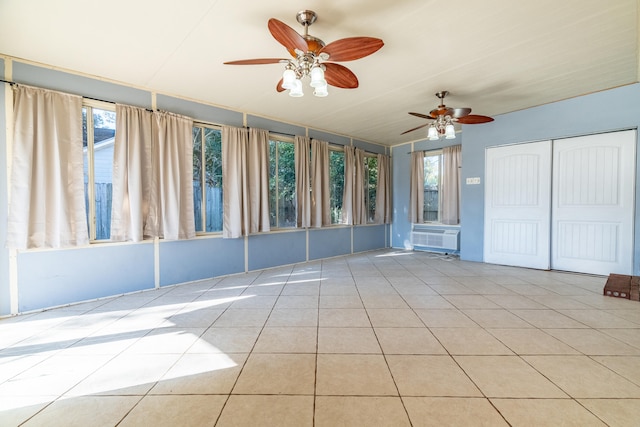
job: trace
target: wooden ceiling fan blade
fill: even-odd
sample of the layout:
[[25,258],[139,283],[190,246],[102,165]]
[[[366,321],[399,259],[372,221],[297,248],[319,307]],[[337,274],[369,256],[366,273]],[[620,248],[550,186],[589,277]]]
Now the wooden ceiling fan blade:
[[328,53],[330,61],[349,61],[359,59],[372,54],[381,48],[385,44],[381,39],[369,37],[352,37],[338,40],[330,43],[321,49],[319,53]]
[[434,120],[434,117],[420,113],[410,112],[408,114],[418,117],[431,120]]
[[347,68],[339,64],[331,63],[322,63],[326,68],[324,75],[325,79],[329,85],[341,88],[357,88],[359,84],[356,75]]
[[278,58],[255,58],[257,59],[252,59],[240,60],[224,62],[225,65],[253,65],[268,64],[279,63],[283,61],[287,62],[289,60]]
[[479,124],[486,123],[494,121],[494,119],[490,117],[486,116],[478,115],[466,115],[468,116],[458,118],[455,120],[459,123],[464,124]]
[[422,128],[427,126],[431,123],[426,123],[424,124],[419,126],[406,131],[400,134],[403,135]]
[[291,51],[298,49],[303,52],[306,52],[308,47],[307,42],[303,37],[292,28],[280,21],[272,17],[268,22],[268,28],[274,38],[288,50]]
[[283,78],[281,78],[277,84],[276,88],[277,92],[282,92],[286,90],[282,85],[283,83]]

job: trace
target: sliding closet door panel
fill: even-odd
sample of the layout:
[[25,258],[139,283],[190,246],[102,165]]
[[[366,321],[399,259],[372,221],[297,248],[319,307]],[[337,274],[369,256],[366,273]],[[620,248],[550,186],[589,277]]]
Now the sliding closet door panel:
[[484,261],[490,263],[519,266],[542,269],[548,269],[550,257],[550,233],[551,141],[540,142],[492,148],[487,149],[486,156]]
[[632,274],[633,212],[635,173],[635,131],[624,131],[558,140],[554,141],[553,158],[552,252],[551,265],[553,269],[607,275],[611,273]]

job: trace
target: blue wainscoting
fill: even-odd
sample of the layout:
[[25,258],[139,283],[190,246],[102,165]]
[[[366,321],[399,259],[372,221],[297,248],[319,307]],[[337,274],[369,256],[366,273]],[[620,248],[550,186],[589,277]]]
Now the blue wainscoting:
[[160,246],[160,286],[172,285],[191,281],[244,272],[245,268],[244,239],[224,239],[217,237],[215,238],[200,238],[191,240],[169,241],[161,241]]
[[126,244],[98,245],[83,249],[31,251],[18,254],[18,268],[17,277],[19,285],[18,299],[20,312],[23,312],[98,298],[150,289],[154,289],[154,247],[152,243]]
[[334,227],[336,228],[316,229],[309,229],[309,260],[314,260],[348,254],[351,253],[351,227]]
[[353,252],[362,252],[377,249],[386,245],[385,239],[386,229],[387,225],[369,225],[365,226],[357,226],[353,227]]
[[306,261],[306,231],[300,231],[251,235],[248,240],[249,270],[254,270],[298,263]]

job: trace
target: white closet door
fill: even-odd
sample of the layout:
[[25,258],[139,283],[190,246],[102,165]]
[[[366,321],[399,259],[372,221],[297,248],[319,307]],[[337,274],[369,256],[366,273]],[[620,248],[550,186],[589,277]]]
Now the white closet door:
[[484,261],[490,263],[519,266],[548,270],[550,261],[551,163],[551,141],[540,142],[491,148],[487,149],[486,156],[485,192]]
[[607,275],[611,273],[632,274],[633,224],[633,209],[635,181],[635,131],[624,131],[558,140],[554,141],[553,158],[552,260],[551,265],[552,269]]

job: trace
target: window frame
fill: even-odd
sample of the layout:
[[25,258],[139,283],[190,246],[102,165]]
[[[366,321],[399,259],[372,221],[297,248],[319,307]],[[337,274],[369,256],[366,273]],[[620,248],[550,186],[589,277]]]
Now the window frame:
[[[269,132],[269,143],[274,142],[275,143],[275,159],[272,160],[275,162],[275,195],[274,200],[271,200],[271,195],[269,191],[269,209],[271,215],[271,203],[274,202],[275,214],[275,225],[269,226],[273,230],[291,230],[297,228],[297,221],[294,221],[294,225],[287,227],[279,227],[280,220],[279,217],[280,211],[279,206],[280,198],[279,193],[280,187],[279,183],[280,177],[278,173],[279,169],[279,156],[278,143],[292,144],[295,153],[295,146],[294,139],[292,136]],[[297,198],[294,196],[294,202],[295,204],[294,209],[297,213]],[[296,183],[295,179],[295,172],[293,185],[295,190]],[[269,161],[269,165],[271,168],[271,155]],[[295,159],[294,161],[294,170],[295,168]]]
[[329,143],[329,157],[328,168],[327,173],[329,177],[329,187],[330,191],[329,195],[330,201],[329,207],[330,213],[330,221],[331,219],[330,227],[343,226],[345,225],[343,221],[344,216],[343,211],[344,205],[340,209],[339,221],[333,223],[333,219],[331,201],[333,200],[331,190],[333,188],[333,184],[331,181],[331,151],[343,154],[342,155],[342,159],[343,167],[341,172],[342,174],[342,194],[339,195],[342,206],[343,205],[344,185],[345,178],[344,173],[344,146],[336,144]]
[[[442,187],[443,165],[443,150],[441,147],[440,149],[430,150],[424,152],[424,161],[423,168],[426,169],[426,162],[428,157],[439,157],[438,166],[438,181],[437,185],[438,203],[437,217],[436,220],[428,220],[423,218],[423,223],[430,224],[442,224],[441,220],[442,214],[442,204],[440,203],[441,199]],[[423,192],[426,191],[426,173],[423,182]],[[426,203],[426,198],[423,204],[423,212],[426,206],[424,203]]]
[[[370,197],[370,171],[368,161],[369,157],[376,160],[376,181],[374,190],[377,198],[377,191],[379,175],[378,173],[379,167],[377,160],[377,154],[368,152],[365,151],[364,159],[364,163],[363,170],[365,171],[364,182],[365,206],[365,210],[367,214],[366,224],[375,224],[376,205],[375,198],[373,206],[370,206],[371,202]],[[369,217],[369,212],[373,212],[373,216]]]
[[[200,158],[201,168],[201,174],[200,179],[203,184],[200,189],[201,193],[201,216],[200,220],[202,225],[202,230],[196,230],[196,236],[202,236],[221,235],[224,230],[210,231],[206,231],[207,217],[206,208],[207,204],[206,187],[206,140],[205,129],[210,129],[222,132],[222,126],[215,124],[199,120],[193,120],[192,133],[194,128],[201,128],[200,139],[201,154]],[[220,162],[222,166],[222,147],[221,145],[220,158]]]
[[[97,239],[97,222],[95,182],[95,140],[93,110],[96,109],[116,113],[116,107],[114,103],[86,98],[82,98],[82,109],[86,116],[86,128],[87,144],[86,148],[87,164],[87,188],[86,193],[88,209],[87,216],[88,220],[87,222],[89,237],[89,243],[91,244],[112,242],[111,238],[107,239]],[[116,131],[118,125],[116,120]]]

